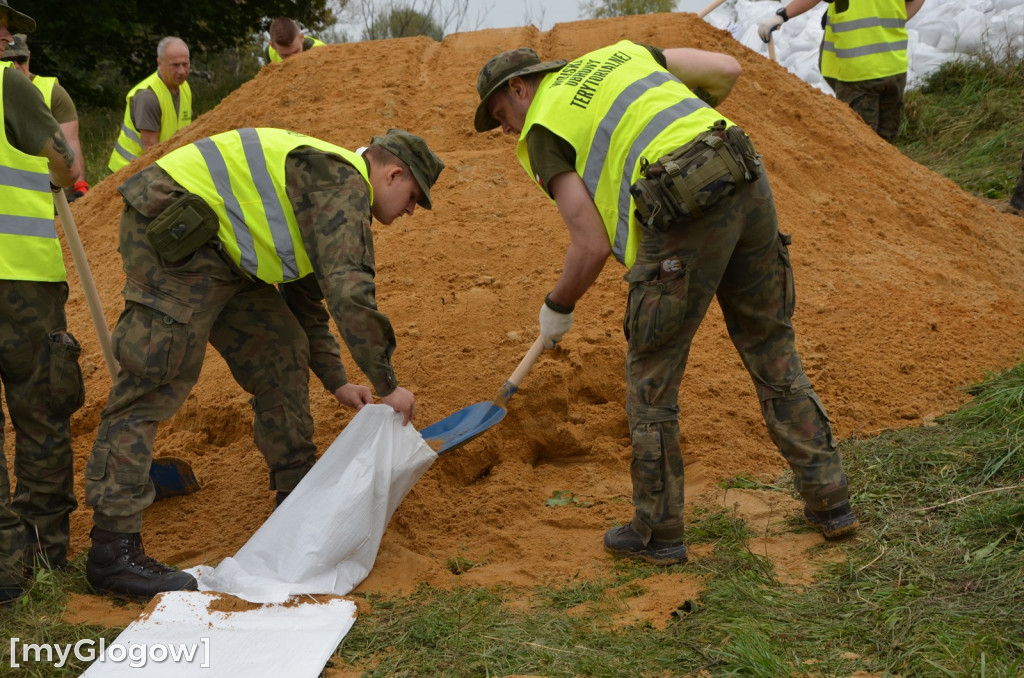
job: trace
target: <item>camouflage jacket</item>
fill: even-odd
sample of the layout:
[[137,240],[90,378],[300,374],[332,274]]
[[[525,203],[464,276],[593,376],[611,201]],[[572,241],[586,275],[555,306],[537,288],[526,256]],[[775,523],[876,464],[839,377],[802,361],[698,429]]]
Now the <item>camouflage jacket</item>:
[[[396,346],[393,328],[387,316],[378,310],[375,299],[375,266],[371,226],[372,218],[369,189],[357,170],[337,157],[309,147],[301,147],[291,152],[286,159],[286,192],[296,217],[303,242],[314,270],[315,280],[290,281],[282,285],[282,293],[309,336],[313,370],[330,392],[346,382],[339,349],[329,329],[328,318],[319,299],[325,294],[328,308],[353,359],[372,384],[378,396],[387,396],[398,386],[390,359]],[[154,218],[186,191],[159,166],[151,165],[118,188],[126,202],[145,216]]]

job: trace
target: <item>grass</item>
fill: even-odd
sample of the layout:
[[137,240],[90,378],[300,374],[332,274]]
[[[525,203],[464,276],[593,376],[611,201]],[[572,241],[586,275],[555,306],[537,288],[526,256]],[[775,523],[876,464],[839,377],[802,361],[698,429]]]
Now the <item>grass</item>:
[[924,87],[908,93],[905,99],[905,120],[896,144],[907,156],[949,178],[967,190],[987,198],[1002,199],[1009,196],[1020,170],[1024,147],[1024,55],[983,53],[973,57],[946,64],[928,80]]
[[[668,569],[611,560],[605,579],[523,590],[464,587],[450,591],[423,587],[406,597],[367,596],[368,608],[340,645],[329,666],[360,669],[367,676],[481,676],[521,674],[552,676],[951,676],[1010,677],[1024,674],[1024,364],[971,386],[972,401],[928,427],[885,432],[874,438],[842,442],[843,459],[859,493],[853,497],[863,524],[857,537],[834,547],[842,555],[812,583],[797,587],[780,582],[768,560],[749,551],[749,527],[731,511],[696,507],[687,526],[689,543],[711,545],[711,554]],[[1015,179],[1024,131],[1024,71],[1019,60],[984,57],[975,62],[947,65],[921,90],[908,95],[907,122],[899,145],[906,154],[975,192],[992,198],[1007,194]],[[72,643],[87,639],[112,641],[121,630],[69,624],[61,619],[70,593],[88,593],[81,556],[65,572],[39,572],[26,595],[12,609],[0,610],[0,636],[33,643]],[[648,592],[651,576],[666,572],[702,578],[704,587],[698,600],[681,599],[664,629],[647,623],[621,624],[627,602]],[[82,138],[91,172],[104,167],[122,109],[82,112]],[[241,56],[204,80],[196,77],[197,112],[205,109],[252,74]],[[15,676],[77,676],[87,667],[74,661],[66,667],[27,662]],[[739,476],[724,483],[726,487],[792,492],[786,478],[769,484]],[[480,564],[459,555],[446,564],[452,572],[465,572]],[[0,644],[0,674],[7,675],[9,646]],[[567,505],[552,510],[590,510],[583,504]]]

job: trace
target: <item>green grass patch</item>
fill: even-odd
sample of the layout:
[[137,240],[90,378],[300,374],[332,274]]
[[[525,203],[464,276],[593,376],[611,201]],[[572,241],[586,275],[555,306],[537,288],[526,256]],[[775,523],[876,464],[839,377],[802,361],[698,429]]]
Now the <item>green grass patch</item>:
[[914,160],[949,178],[973,193],[997,200],[1008,197],[1019,173],[1024,141],[1024,59],[1020,55],[983,53],[944,64],[922,87],[906,94],[903,126],[896,142],[901,151]]

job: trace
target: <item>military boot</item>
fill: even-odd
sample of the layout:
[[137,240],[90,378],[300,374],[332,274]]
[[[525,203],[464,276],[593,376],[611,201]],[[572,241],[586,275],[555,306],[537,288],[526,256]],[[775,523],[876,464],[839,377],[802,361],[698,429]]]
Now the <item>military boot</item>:
[[843,537],[853,534],[859,528],[859,522],[848,501],[835,508],[827,511],[813,511],[808,506],[804,505],[804,517],[807,524],[820,528],[826,539],[833,539]]
[[86,564],[86,579],[98,592],[140,597],[151,597],[160,592],[197,589],[197,583],[194,577],[157,561],[145,554],[140,533],[117,533],[93,527],[90,534],[92,541]]
[[652,540],[645,544],[637,533],[632,529],[631,524],[627,524],[623,526],[612,528],[605,533],[603,542],[606,551],[614,555],[634,558],[658,565],[670,565],[687,562],[687,549],[684,542],[664,542]]

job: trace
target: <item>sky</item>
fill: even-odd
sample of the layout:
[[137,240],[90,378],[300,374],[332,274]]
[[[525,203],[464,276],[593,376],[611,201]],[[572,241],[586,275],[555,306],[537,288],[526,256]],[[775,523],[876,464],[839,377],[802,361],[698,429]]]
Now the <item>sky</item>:
[[[541,30],[548,30],[558,23],[582,20],[581,0],[411,0],[410,5],[419,10],[431,6],[445,8],[460,7],[463,1],[468,3],[464,19],[459,26],[446,26],[446,33],[462,32],[493,28],[507,28],[532,24]],[[677,0],[676,11],[698,12],[712,0]],[[339,28],[348,33],[351,39],[358,40],[362,24],[357,20],[355,23],[340,23]],[[441,19],[440,13],[434,13],[437,18]]]
[[[543,30],[549,30],[555,23],[582,20],[581,0],[468,0],[469,4],[465,25],[459,30],[476,30],[486,28],[503,28],[532,24]],[[676,11],[697,12],[708,4],[711,0],[677,0]]]

